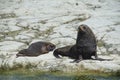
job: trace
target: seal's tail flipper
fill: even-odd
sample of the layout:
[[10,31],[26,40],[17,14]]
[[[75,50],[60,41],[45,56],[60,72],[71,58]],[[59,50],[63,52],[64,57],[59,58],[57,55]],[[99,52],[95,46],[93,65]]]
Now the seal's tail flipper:
[[23,56],[23,54],[18,54],[20,53],[16,54],[16,58],[21,57],[19,56]]
[[24,49],[20,51],[16,54],[16,58],[21,56],[25,56],[27,53],[27,49]]
[[99,58],[93,59],[92,57],[92,60],[96,60],[103,61],[112,61],[114,59],[107,59]]

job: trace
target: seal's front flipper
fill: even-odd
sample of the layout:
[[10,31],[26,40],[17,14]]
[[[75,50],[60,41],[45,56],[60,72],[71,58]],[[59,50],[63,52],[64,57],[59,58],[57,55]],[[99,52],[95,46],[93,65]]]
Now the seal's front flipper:
[[76,60],[69,62],[72,63],[78,63],[82,60],[74,59]]
[[69,63],[74,63],[74,62],[78,63],[83,60],[82,55],[79,55],[79,58],[74,60],[75,61],[73,61]]

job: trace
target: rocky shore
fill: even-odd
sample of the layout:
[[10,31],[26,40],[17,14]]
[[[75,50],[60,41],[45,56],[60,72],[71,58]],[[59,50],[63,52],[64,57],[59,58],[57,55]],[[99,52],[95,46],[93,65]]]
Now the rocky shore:
[[[77,0],[1,0],[0,3],[0,68],[3,69],[24,68],[36,69],[40,70],[51,71],[63,71],[67,72],[76,71],[80,71],[84,69],[90,70],[94,70],[106,72],[119,71],[120,69],[120,35],[119,37],[120,31],[120,16],[119,12],[120,2],[119,0],[82,0],[83,1]],[[77,32],[77,29],[80,24],[84,24],[88,25],[92,29],[96,36],[98,43],[98,53],[97,51],[99,57],[107,59],[114,59],[111,61],[102,61],[88,60],[84,60],[79,63],[70,63],[71,59],[65,57],[61,59],[57,59],[53,56],[53,52],[51,52],[47,54],[38,56],[39,57],[22,57],[16,58],[15,54],[17,54],[19,50],[26,48],[32,43],[38,41],[48,41],[53,43],[58,47],[75,44]]]

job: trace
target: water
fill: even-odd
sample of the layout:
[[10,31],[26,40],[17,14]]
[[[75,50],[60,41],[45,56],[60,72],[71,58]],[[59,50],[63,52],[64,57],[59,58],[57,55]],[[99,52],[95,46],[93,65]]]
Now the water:
[[61,75],[56,75],[48,73],[37,74],[33,75],[28,75],[13,73],[15,74],[4,75],[6,74],[1,74],[0,76],[0,80],[120,80],[120,77],[111,76],[107,77],[103,76],[96,76],[92,75],[86,76],[88,75],[73,76],[67,76],[63,75],[65,76]]
[[8,76],[4,75],[0,75],[0,80],[72,80],[72,77],[62,76],[58,76],[45,74],[41,75],[31,76],[19,75],[16,74],[12,75],[6,75]]

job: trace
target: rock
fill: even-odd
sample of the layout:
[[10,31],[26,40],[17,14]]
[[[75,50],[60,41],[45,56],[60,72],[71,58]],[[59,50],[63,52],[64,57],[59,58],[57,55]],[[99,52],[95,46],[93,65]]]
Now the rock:
[[[119,6],[120,2],[117,0],[50,0],[18,0],[13,0],[15,1],[7,0],[2,0],[0,3],[0,42],[0,67],[8,68],[25,67],[33,68],[38,69],[52,71],[63,71],[67,72],[74,71],[81,71],[83,66],[84,69],[95,70],[107,72],[120,70],[120,40],[119,33],[120,35],[119,10]],[[101,58],[108,58],[103,56],[107,55],[110,59],[113,58],[113,61],[104,61],[104,62],[88,60],[79,62],[81,63],[72,63],[72,64],[69,62],[74,60],[70,59],[69,59],[65,57],[61,59],[55,59],[52,52],[45,55],[43,55],[36,57],[25,57],[15,58],[15,54],[20,50],[25,47],[27,47],[27,45],[37,41],[48,41],[54,43],[58,47],[66,46],[75,44],[77,35],[77,29],[79,25],[84,24],[89,25],[95,34],[98,41],[100,41],[98,48],[98,53]]]
[[56,38],[51,40],[51,42],[55,44],[60,47],[61,46],[70,45],[74,45],[75,44],[75,40],[71,38],[67,37],[65,38]]
[[24,35],[19,35],[15,36],[15,39],[19,41],[30,42],[32,38],[28,36]]
[[[76,38],[77,34],[77,29],[76,31],[73,27],[69,26],[67,26],[63,25],[65,26],[56,27],[52,30],[56,33],[58,33],[62,36],[60,37],[72,37]],[[57,37],[57,36],[56,35],[56,37]]]
[[21,28],[16,26],[6,26],[4,25],[0,27],[0,32],[9,32],[21,30]]
[[93,62],[87,61],[82,63],[81,63],[84,67],[86,69],[92,70],[96,70],[106,72],[112,72],[113,71],[114,72],[119,70],[120,65],[116,64],[112,62],[104,61],[103,62],[97,61],[93,61],[95,62],[91,61]]
[[119,36],[119,32],[113,31],[108,33],[107,34],[105,38],[106,40],[104,41],[108,44],[114,44],[112,43],[116,44],[120,44],[120,40],[119,42],[120,38],[120,37],[117,36]]
[[0,42],[0,51],[16,51],[20,49],[21,47],[25,46],[25,44],[20,42],[12,41],[2,41],[4,42]]
[[9,31],[12,31],[10,32],[15,31],[21,30],[21,28],[17,26],[9,26]]

